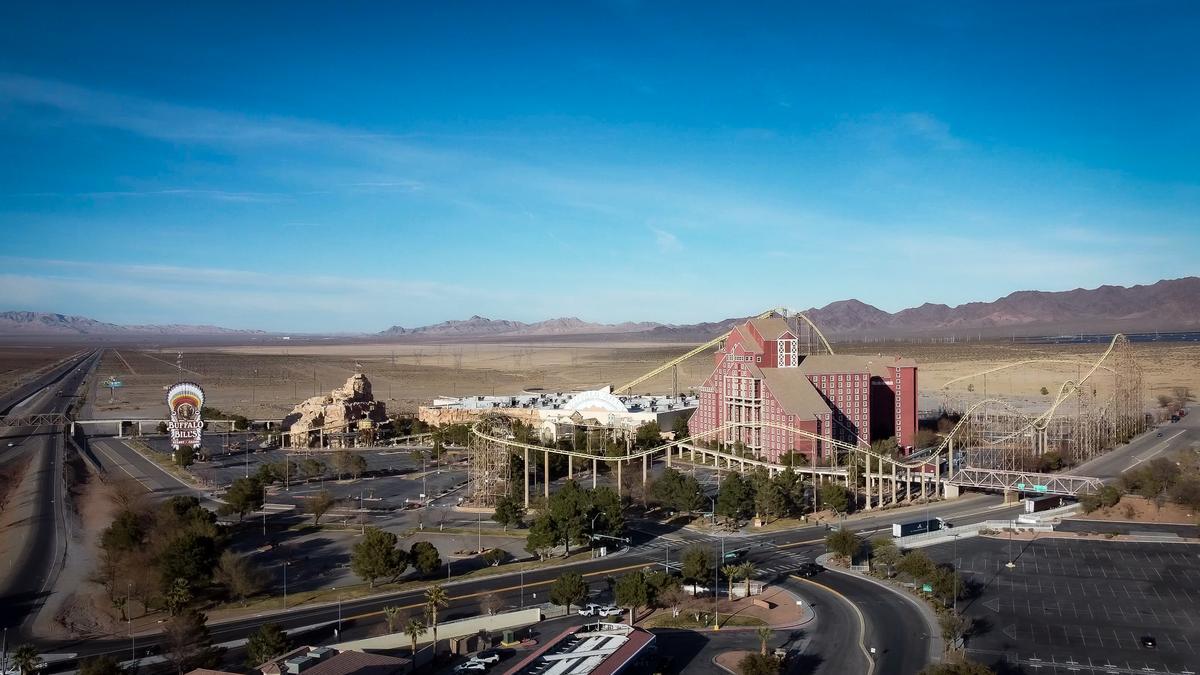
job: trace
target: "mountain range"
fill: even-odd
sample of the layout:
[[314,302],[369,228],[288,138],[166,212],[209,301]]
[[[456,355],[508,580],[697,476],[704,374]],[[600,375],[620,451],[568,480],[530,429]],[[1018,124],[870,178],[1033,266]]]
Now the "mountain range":
[[[1018,291],[991,302],[974,302],[956,306],[929,303],[891,313],[853,298],[802,311],[828,336],[844,340],[952,336],[993,337],[1087,332],[1200,330],[1200,277],[1188,277],[1128,287],[1106,285],[1098,288],[1058,292]],[[651,341],[702,341],[725,332],[746,317],[734,317],[714,322],[678,325],[651,322],[591,323],[572,316],[531,323],[476,316],[412,328],[393,326],[369,337],[403,340],[532,337],[548,338],[592,335]],[[0,335],[213,336],[263,335],[265,331],[237,330],[205,325],[120,325],[78,316],[18,311],[0,312]]]
[[18,311],[0,312],[0,335],[52,335],[61,336],[84,335],[115,336],[142,336],[161,335],[166,336],[205,335],[261,335],[266,333],[260,330],[237,330],[208,325],[166,324],[152,325],[124,325],[102,322],[86,317],[53,313]]

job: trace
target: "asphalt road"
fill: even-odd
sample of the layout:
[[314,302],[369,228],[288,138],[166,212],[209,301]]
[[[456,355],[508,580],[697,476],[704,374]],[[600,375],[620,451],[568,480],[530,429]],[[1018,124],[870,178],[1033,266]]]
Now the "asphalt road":
[[[30,460],[24,481],[17,486],[3,516],[6,559],[0,591],[0,626],[28,635],[31,619],[41,607],[54,584],[67,553],[68,537],[64,505],[64,438],[61,432],[44,427],[10,429],[5,435],[2,461],[9,461],[9,455],[29,456]],[[36,393],[15,404],[7,413],[11,415],[65,412],[74,400],[73,396],[99,361],[99,352],[93,352],[77,358],[71,366],[58,369],[39,379],[42,388]]]
[[1163,423],[1134,439],[1128,444],[1114,451],[1095,458],[1070,469],[1071,474],[1099,477],[1108,481],[1116,478],[1123,472],[1159,456],[1169,456],[1200,441],[1200,414],[1189,414],[1176,423]]
[[[869,667],[868,654],[864,652],[864,623],[847,596],[842,593],[849,585],[839,583],[834,572],[824,572],[812,580],[791,578],[781,582],[784,587],[805,599],[817,618],[799,639],[801,653],[791,661],[788,674],[837,675],[847,673],[866,673]],[[877,671],[881,673],[906,671]],[[837,585],[842,590],[833,590]]]

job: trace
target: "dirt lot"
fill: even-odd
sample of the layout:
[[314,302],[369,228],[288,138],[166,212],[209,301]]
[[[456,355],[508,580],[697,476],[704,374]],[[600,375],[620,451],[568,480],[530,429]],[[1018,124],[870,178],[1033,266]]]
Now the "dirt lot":
[[1135,496],[1125,495],[1119,503],[1111,507],[1103,507],[1091,513],[1077,516],[1076,520],[1088,520],[1114,522],[1133,522],[1175,524],[1196,524],[1198,515],[1194,512],[1182,506],[1168,502],[1159,507],[1151,501]]
[[[210,406],[260,419],[281,417],[299,400],[337,387],[359,367],[373,382],[376,397],[386,401],[390,411],[410,412],[439,395],[514,393],[531,387],[557,391],[623,383],[688,350],[688,345],[623,342],[530,342],[524,343],[391,344],[327,343],[189,347],[164,349],[114,348],[106,350],[97,381],[114,375],[125,383],[110,402],[110,391],[99,387],[88,396],[97,417],[126,416],[157,417],[163,412],[165,387],[184,378],[203,384]],[[1012,361],[1046,357],[1091,363],[1104,349],[1097,345],[1030,345],[996,342],[956,344],[905,343],[835,344],[838,354],[900,354],[918,360],[922,409],[934,409],[946,398],[938,392],[948,380]],[[1134,344],[1134,352],[1143,370],[1148,400],[1176,385],[1200,389],[1200,344]],[[1039,393],[1043,385],[1053,393],[1064,379],[1079,377],[1081,364],[1025,366],[976,380],[974,395],[998,394],[1039,407],[1050,398]],[[678,367],[680,388],[698,386],[712,369],[712,356],[699,356]],[[645,391],[670,391],[672,375],[668,372],[638,387]],[[1096,377],[1098,390],[1110,386],[1111,378]],[[954,388],[965,396],[966,382]]]
[[58,361],[79,351],[79,348],[57,345],[35,345],[7,344],[0,347],[0,393],[7,391],[28,380],[33,375],[50,366]]

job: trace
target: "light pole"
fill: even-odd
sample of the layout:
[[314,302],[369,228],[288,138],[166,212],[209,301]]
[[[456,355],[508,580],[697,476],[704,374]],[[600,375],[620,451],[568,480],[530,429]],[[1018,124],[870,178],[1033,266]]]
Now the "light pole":
[[[342,599],[340,593],[337,594],[338,612],[338,620],[336,632],[340,639],[340,636],[342,628]],[[332,587],[331,590],[336,592],[338,591],[337,587]]]
[[953,612],[956,617],[957,615],[957,598],[959,569],[960,563],[957,557],[957,540],[960,534],[956,533],[951,535],[953,539],[953,548],[952,557],[954,561],[954,579],[953,602]]
[[1010,569],[1015,568],[1015,564],[1012,553],[1012,535],[1015,528],[1015,522],[1010,521],[1008,544],[1008,561],[1005,566]]
[[126,611],[127,621],[127,628],[131,642],[131,661],[136,660],[136,648],[135,637],[132,631],[131,622],[131,609],[128,605],[131,597],[131,581],[127,581]]
[[286,569],[288,564],[285,560],[281,565],[283,572],[283,608],[286,609],[287,607],[287,578]]
[[481,554],[483,553],[481,538],[481,513],[477,513],[477,552]]
[[720,586],[719,579],[720,567],[724,560],[724,536],[721,539],[721,556],[714,567],[714,622],[713,626],[714,630],[719,630],[719,590]]
[[520,571],[520,607],[523,608],[524,598],[524,584],[523,577],[524,571],[523,567]]
[[263,501],[261,509],[262,509],[262,535],[265,539],[267,533],[266,530],[266,509],[267,489],[265,485],[263,487]]

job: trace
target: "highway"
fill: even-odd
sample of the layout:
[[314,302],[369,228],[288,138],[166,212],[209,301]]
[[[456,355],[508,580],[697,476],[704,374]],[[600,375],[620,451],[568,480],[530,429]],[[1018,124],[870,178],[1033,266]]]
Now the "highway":
[[[32,619],[45,603],[65,560],[69,543],[68,520],[64,507],[64,435],[58,428],[33,427],[4,429],[2,462],[29,461],[22,479],[15,487],[0,518],[0,549],[3,553],[3,565],[0,569],[0,627],[11,629],[23,635],[30,635]],[[82,354],[63,366],[53,370],[29,385],[36,392],[8,406],[5,414],[65,413],[75,400],[74,396],[99,360],[99,351]]]
[[1123,472],[1155,458],[1169,456],[1180,450],[1200,441],[1200,415],[1189,414],[1176,423],[1163,423],[1143,434],[1122,447],[1078,465],[1068,470],[1072,474],[1097,477],[1109,481],[1118,477]]

